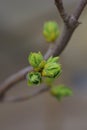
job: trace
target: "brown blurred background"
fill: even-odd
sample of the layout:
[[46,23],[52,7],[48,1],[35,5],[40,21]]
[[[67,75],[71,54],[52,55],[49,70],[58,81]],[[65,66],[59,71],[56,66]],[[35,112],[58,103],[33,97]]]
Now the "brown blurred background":
[[[82,23],[76,30],[69,44],[61,56],[60,61],[63,67],[63,72],[61,77],[57,80],[57,84],[63,83],[71,87],[73,90],[74,95],[72,97],[66,98],[60,103],[47,92],[32,99],[24,102],[14,103],[0,103],[0,130],[35,130],[33,129],[42,130],[86,130],[87,128],[87,9],[86,7],[80,18],[80,20]],[[27,55],[32,51],[41,51],[44,55],[48,47],[48,43],[47,45],[42,35],[42,27],[44,22],[48,20],[55,20],[59,23],[61,32],[63,27],[63,24],[58,13],[53,0],[43,0],[45,1],[37,0],[38,1],[30,0],[0,0],[0,83],[6,78],[12,74],[25,67],[28,66]],[[14,86],[7,94],[7,98],[9,96],[14,96],[23,94],[25,95],[32,92],[38,88],[32,89],[27,87],[26,80]],[[74,10],[80,0],[65,0],[64,3],[66,9],[70,14]]]

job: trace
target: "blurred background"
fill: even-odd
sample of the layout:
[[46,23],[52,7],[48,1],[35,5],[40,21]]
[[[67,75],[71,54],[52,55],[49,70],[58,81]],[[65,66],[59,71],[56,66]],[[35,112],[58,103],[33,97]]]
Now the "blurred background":
[[[61,102],[59,102],[54,98],[47,92],[32,99],[24,102],[12,103],[0,103],[0,130],[35,130],[33,129],[42,130],[81,130],[87,130],[87,6],[79,19],[82,23],[76,30],[67,47],[62,54],[60,60],[63,70],[62,76],[56,81],[56,85],[57,84],[63,83],[69,86],[73,89],[73,96],[65,99]],[[59,23],[60,31],[62,31],[63,25],[62,21],[56,8],[53,0],[43,0],[45,1],[39,0],[36,1],[32,0],[0,0],[0,83],[6,78],[12,74],[25,67],[29,65],[28,64],[27,57],[30,51],[41,51],[44,55],[48,47],[48,43],[47,45],[42,35],[42,28],[45,21],[51,20],[55,20]],[[12,88],[6,95],[9,96],[14,96],[24,94],[24,95],[28,94],[37,89],[38,88],[32,89],[28,87],[25,80]],[[78,4],[79,0],[65,0],[64,3],[66,9],[68,13],[72,13]]]

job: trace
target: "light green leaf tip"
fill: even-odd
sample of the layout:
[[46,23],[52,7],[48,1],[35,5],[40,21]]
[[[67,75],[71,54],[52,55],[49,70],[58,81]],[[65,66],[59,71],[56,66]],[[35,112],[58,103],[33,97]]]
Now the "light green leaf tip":
[[63,97],[72,96],[72,94],[73,94],[71,89],[68,87],[63,85],[59,85],[59,86],[52,87],[50,91],[51,95],[52,95],[58,99],[59,100],[61,100]]
[[59,57],[52,57],[52,56],[48,58],[47,63],[52,62],[53,63],[54,62],[58,62],[59,61]]

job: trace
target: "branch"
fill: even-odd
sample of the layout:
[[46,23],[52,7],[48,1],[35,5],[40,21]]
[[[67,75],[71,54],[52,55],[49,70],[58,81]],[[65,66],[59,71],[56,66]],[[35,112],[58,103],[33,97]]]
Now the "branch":
[[0,86],[0,92],[1,98],[4,94],[4,93],[14,85],[19,82],[25,79],[26,78],[26,74],[33,69],[31,68],[33,67],[27,67],[18,72],[14,74],[3,82]]
[[59,12],[61,17],[66,25],[68,24],[68,17],[67,13],[66,13],[63,5],[63,1],[61,0],[55,0],[55,4]]
[[[65,23],[64,26],[63,32],[58,42],[60,44],[56,44],[54,49],[52,53],[53,55],[54,56],[62,54],[61,53],[65,48],[69,42],[70,39],[73,33],[78,26],[79,24],[78,20],[85,7],[87,4],[87,0],[80,0],[80,2],[75,11],[73,14],[73,15],[70,16],[66,25]],[[62,15],[63,14],[65,14],[65,12],[63,5],[62,0],[55,0],[56,4],[60,14],[64,21],[65,17],[68,17],[65,15],[66,16]],[[60,9],[61,6],[62,9]],[[68,23],[68,27],[67,25]]]
[[63,32],[61,36],[61,38],[60,36],[58,43],[60,44],[56,44],[52,53],[53,53],[53,56],[60,55],[63,51],[69,42],[70,38],[71,38],[73,33],[75,29],[76,28],[68,28],[65,24],[64,27]]
[[[63,5],[62,0],[55,0],[56,5],[62,18],[64,22],[64,27],[63,32],[58,42],[58,44],[56,43],[54,48],[50,48],[47,52],[45,58],[47,58],[52,55],[55,56],[59,56],[63,51],[67,45],[73,33],[78,26],[79,24],[78,19],[80,16],[83,10],[87,3],[87,0],[81,0],[78,6],[73,14],[72,16],[71,14],[70,18],[69,16],[66,22],[67,14],[65,12]],[[32,69],[31,67],[27,67],[25,68],[12,76],[5,81],[4,81],[2,85],[0,85],[0,93],[1,99],[4,99],[4,95],[6,91],[12,87],[12,85],[14,85],[20,81],[24,80],[26,77],[27,72],[31,71]],[[32,94],[31,98],[32,97],[34,97],[32,96],[37,95],[45,91],[46,89],[44,86],[39,93],[39,91],[36,92],[36,94]],[[26,97],[19,97],[19,99],[17,98],[16,100],[21,100],[28,99],[28,96],[24,96]],[[66,23],[67,21],[67,25]]]
[[2,101],[7,102],[17,102],[21,101],[19,102],[29,100],[39,95],[40,95],[45,92],[49,90],[49,87],[46,87],[44,84],[42,87],[41,85],[39,89],[36,89],[38,90],[28,95],[14,96],[6,98],[8,97],[4,97]]
[[87,4],[87,0],[80,0],[80,2],[75,11],[73,14],[77,20],[78,20],[78,19],[83,11],[85,7]]

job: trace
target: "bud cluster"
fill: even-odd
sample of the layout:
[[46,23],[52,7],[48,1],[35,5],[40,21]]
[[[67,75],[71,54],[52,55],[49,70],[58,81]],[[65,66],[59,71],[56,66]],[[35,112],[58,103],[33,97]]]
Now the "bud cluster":
[[29,72],[27,75],[27,77],[28,85],[32,84],[36,84],[36,85],[41,83],[42,79],[42,77],[50,78],[52,79],[57,77],[61,74],[62,68],[61,70],[61,65],[58,63],[59,57],[50,57],[47,61],[45,60],[44,59],[41,53],[39,52],[37,53],[31,53],[28,58],[28,60],[30,64],[33,68],[33,72]]

